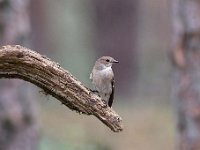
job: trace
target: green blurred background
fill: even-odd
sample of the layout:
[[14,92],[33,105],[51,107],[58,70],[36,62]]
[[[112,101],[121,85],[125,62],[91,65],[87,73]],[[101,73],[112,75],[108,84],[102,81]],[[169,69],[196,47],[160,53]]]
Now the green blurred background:
[[[61,64],[61,66],[70,71],[76,77],[88,87],[92,87],[89,76],[95,61],[99,57],[103,55],[110,55],[121,62],[114,67],[116,86],[116,93],[113,108],[116,111],[122,116],[124,125],[124,131],[120,133],[114,133],[97,119],[92,116],[86,116],[73,112],[51,97],[42,95],[37,91],[38,101],[38,114],[40,125],[41,134],[40,150],[130,150],[174,150],[176,146],[176,135],[175,131],[176,121],[174,110],[173,103],[170,99],[170,64],[168,60],[167,51],[170,47],[170,36],[171,32],[170,21],[170,9],[168,0],[130,0],[126,1],[86,0],[42,0],[44,1],[36,0],[31,2],[31,23],[33,32],[31,38],[34,49],[44,50],[44,54]],[[114,10],[114,20],[111,15]],[[122,16],[129,16],[123,20]],[[112,8],[112,4],[116,4]]]

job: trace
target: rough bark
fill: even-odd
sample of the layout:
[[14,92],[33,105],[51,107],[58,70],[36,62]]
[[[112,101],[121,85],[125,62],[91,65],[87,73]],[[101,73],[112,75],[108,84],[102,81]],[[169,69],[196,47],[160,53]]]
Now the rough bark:
[[177,129],[178,127],[179,149],[182,150],[200,150],[200,0],[172,0],[173,10],[173,30],[174,28],[173,37],[173,48],[170,55],[173,66],[173,77],[172,90],[174,98],[176,102],[178,115],[178,122]]
[[65,105],[71,109],[88,115],[94,115],[110,128],[113,132],[118,132],[122,130],[122,121],[121,117],[117,115],[114,111],[105,104],[101,100],[98,96],[82,85],[80,81],[75,78],[67,71],[63,69],[56,63],[52,61],[48,58],[26,48],[19,46],[3,46],[0,50],[0,78],[19,78],[32,83],[41,88],[45,91],[45,93],[49,94],[61,101]]

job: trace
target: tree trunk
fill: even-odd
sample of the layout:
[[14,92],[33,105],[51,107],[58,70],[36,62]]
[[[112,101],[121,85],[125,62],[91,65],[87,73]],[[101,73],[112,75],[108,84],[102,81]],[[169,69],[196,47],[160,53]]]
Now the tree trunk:
[[200,150],[200,0],[172,0],[173,12],[173,24],[174,22],[173,30],[174,28],[173,37],[173,48],[171,52],[171,59],[173,67],[172,86],[172,90],[177,109],[178,115],[178,122],[177,129],[178,127],[179,149],[182,150]]
[[[28,87],[27,83],[19,80],[3,80],[3,78],[0,82],[0,150],[33,150],[37,149],[38,137],[38,128],[36,116],[35,101],[33,98],[33,94],[30,92],[31,90],[30,86]],[[14,0],[1,0],[0,3],[0,45],[11,44],[19,44],[28,45],[29,43],[30,26],[28,9],[29,5],[29,0],[20,0],[22,1]]]

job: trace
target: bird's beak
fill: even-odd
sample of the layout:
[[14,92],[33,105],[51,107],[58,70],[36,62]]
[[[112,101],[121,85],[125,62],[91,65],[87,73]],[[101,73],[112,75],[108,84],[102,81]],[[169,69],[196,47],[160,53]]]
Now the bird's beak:
[[115,60],[113,60],[112,63],[119,63],[119,61]]

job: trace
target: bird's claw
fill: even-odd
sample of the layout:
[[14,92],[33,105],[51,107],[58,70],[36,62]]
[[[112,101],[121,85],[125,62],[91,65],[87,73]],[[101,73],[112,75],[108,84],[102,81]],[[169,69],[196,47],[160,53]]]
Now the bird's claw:
[[94,90],[90,89],[90,92],[95,94],[99,94],[100,93],[96,90]]
[[96,90],[94,90],[90,89],[91,92],[96,93],[100,93]]
[[106,100],[102,100],[103,103],[106,108],[108,106]]

